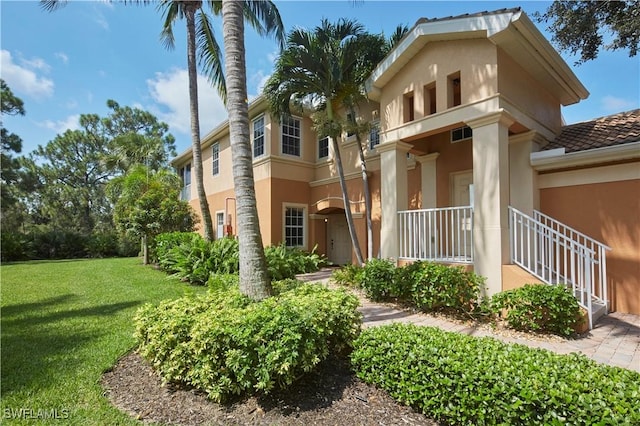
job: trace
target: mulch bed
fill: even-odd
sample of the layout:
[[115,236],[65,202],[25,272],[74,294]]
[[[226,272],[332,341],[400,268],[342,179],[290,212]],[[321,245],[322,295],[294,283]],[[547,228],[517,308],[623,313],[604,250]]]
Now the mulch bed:
[[141,421],[185,425],[324,425],[437,425],[437,423],[405,406],[397,403],[386,393],[357,379],[349,369],[346,359],[330,358],[319,365],[317,369],[302,378],[286,391],[277,391],[265,396],[251,397],[224,404],[218,404],[208,400],[204,394],[195,390],[172,385],[163,386],[160,378],[146,362],[135,352],[131,352],[120,359],[113,369],[103,375],[102,383],[106,395],[115,406]]

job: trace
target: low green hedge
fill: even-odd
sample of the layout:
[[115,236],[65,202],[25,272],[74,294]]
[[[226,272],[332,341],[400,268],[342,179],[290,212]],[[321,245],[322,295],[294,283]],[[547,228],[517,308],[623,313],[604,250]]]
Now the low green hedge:
[[[232,288],[222,291],[212,291],[205,296],[186,298],[165,302],[156,307],[147,305],[140,309],[135,317],[136,331],[140,354],[148,360],[167,382],[180,382],[204,391],[215,401],[225,400],[234,395],[259,392],[267,393],[273,389],[286,387],[303,374],[311,370],[331,352],[338,353],[350,350],[352,342],[359,333],[362,315],[357,311],[358,299],[342,290],[334,291],[318,285],[305,284],[260,302],[252,302]],[[232,283],[221,283],[220,288],[232,287]]]
[[497,316],[504,314],[504,319],[509,327],[524,331],[530,331],[549,332],[565,336],[573,334],[576,325],[580,319],[580,307],[575,297],[567,287],[559,285],[533,284],[528,284],[519,288],[498,293],[491,300],[491,308]]
[[520,345],[506,344],[490,338],[476,338],[433,328],[399,324],[366,329],[354,343],[351,361],[358,377],[389,392],[392,397],[445,424],[476,425],[506,424],[511,425],[636,425],[640,424],[640,374],[624,369],[600,365],[579,354],[559,355],[540,349],[534,349]]

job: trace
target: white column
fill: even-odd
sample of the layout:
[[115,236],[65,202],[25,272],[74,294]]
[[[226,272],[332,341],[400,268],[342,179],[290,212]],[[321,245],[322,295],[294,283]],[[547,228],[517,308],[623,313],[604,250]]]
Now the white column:
[[473,129],[473,141],[474,221],[474,272],[487,278],[486,284],[488,296],[502,291],[502,264],[509,264],[509,241],[508,218],[509,186],[509,141],[508,128],[514,121],[507,113],[501,111],[465,122]]
[[417,157],[415,158],[421,165],[421,183],[422,203],[421,208],[424,209],[436,208],[437,206],[436,190],[437,186],[436,181],[437,176],[436,171],[436,160],[440,153],[433,153]]
[[530,164],[530,154],[539,150],[540,146],[544,145],[546,141],[541,135],[534,131],[523,133],[509,137],[510,184],[510,205],[528,215],[532,215],[534,209],[539,209],[539,193],[537,185],[537,173]]
[[382,258],[392,258],[397,259],[399,254],[398,235],[398,217],[397,212],[408,208],[407,182],[407,153],[413,146],[400,141],[379,144],[376,150],[380,153],[381,161],[381,244],[380,249]]

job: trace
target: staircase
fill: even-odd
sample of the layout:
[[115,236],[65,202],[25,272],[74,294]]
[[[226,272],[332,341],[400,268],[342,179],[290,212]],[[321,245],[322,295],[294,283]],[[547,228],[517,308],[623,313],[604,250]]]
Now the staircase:
[[542,213],[534,211],[533,218],[510,206],[509,211],[511,262],[517,265],[549,285],[565,285],[572,291],[578,302],[588,313],[589,329],[592,329],[593,325],[600,317],[608,312],[607,280],[606,271],[606,251],[610,250],[609,247]]

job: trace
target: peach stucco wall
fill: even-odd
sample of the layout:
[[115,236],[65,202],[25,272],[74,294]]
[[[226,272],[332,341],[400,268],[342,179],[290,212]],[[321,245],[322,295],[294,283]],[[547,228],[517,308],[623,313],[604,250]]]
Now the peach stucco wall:
[[557,133],[561,130],[562,121],[560,103],[557,97],[547,91],[541,83],[537,80],[525,69],[517,63],[503,51],[498,48],[498,90],[500,95],[512,103],[519,109]]
[[424,116],[424,86],[436,82],[436,112],[442,112],[448,108],[447,99],[448,76],[459,71],[461,83],[461,102],[464,104],[487,98],[498,92],[497,74],[497,54],[495,45],[486,40],[464,40],[432,42],[423,47],[383,88],[380,102],[382,127],[384,131],[403,124],[403,109],[404,95],[413,91],[416,121]]
[[612,249],[607,255],[608,278],[611,307],[615,311],[640,314],[640,196],[640,180],[622,181],[548,188],[541,189],[540,194],[541,211],[610,246]]

